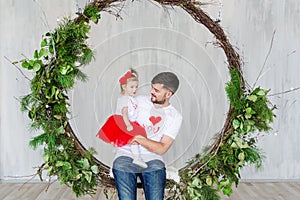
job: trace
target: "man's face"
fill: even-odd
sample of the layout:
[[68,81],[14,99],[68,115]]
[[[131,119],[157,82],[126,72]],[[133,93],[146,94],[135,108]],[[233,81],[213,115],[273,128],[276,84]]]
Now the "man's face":
[[124,95],[132,96],[136,95],[138,87],[138,81],[128,81],[126,85],[125,85],[123,89],[124,89]]
[[167,93],[170,91],[163,87],[163,84],[156,83],[158,84],[152,84],[151,95],[151,99],[152,103],[159,104],[164,104],[166,100],[167,96]]

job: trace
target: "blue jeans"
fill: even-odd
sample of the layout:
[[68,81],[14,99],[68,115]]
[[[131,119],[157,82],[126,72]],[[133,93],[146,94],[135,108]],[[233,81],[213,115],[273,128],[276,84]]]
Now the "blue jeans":
[[147,200],[164,200],[164,192],[166,180],[166,171],[165,166],[163,162],[159,160],[154,160],[147,162],[148,168],[143,168],[133,163],[132,162],[132,158],[121,156],[116,159],[113,164],[113,169],[112,169],[118,193],[119,200],[136,200],[137,194],[136,195],[137,189],[137,178],[138,176],[141,180],[146,199]]

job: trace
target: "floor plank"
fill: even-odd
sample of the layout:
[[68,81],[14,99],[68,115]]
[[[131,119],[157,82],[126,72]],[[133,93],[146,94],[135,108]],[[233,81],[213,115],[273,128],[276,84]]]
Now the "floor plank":
[[[88,196],[88,195],[78,198],[74,195],[69,187],[62,185],[57,182],[50,185],[43,183],[29,183],[25,184],[21,183],[6,183],[0,182],[0,199],[3,200],[104,200],[106,199],[103,194],[103,188],[98,187],[97,193],[93,196]],[[300,200],[300,181],[298,182],[243,182],[239,183],[238,188],[233,188],[233,192],[230,198],[220,193],[222,200]],[[139,190],[138,195],[138,200],[143,200],[144,198],[142,190]],[[118,200],[117,195],[115,191],[111,196],[110,200]]]
[[226,197],[222,195],[222,200],[256,200],[300,200],[300,182],[262,182],[250,183],[246,182],[248,183],[240,183],[238,187],[239,188],[234,189],[233,193],[230,197]]

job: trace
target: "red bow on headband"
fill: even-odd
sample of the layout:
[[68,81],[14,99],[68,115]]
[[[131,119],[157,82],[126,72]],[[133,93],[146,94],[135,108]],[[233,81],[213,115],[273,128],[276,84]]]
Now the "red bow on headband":
[[122,84],[126,84],[127,80],[127,79],[131,78],[132,74],[129,70],[124,76],[119,79],[119,82]]

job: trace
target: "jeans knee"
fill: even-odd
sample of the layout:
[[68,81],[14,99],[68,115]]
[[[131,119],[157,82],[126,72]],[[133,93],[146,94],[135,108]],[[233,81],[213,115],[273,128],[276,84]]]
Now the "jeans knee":
[[134,173],[127,172],[115,169],[112,169],[114,177],[115,177],[115,182],[118,193],[119,200],[134,200],[136,199],[137,183],[137,175]]

